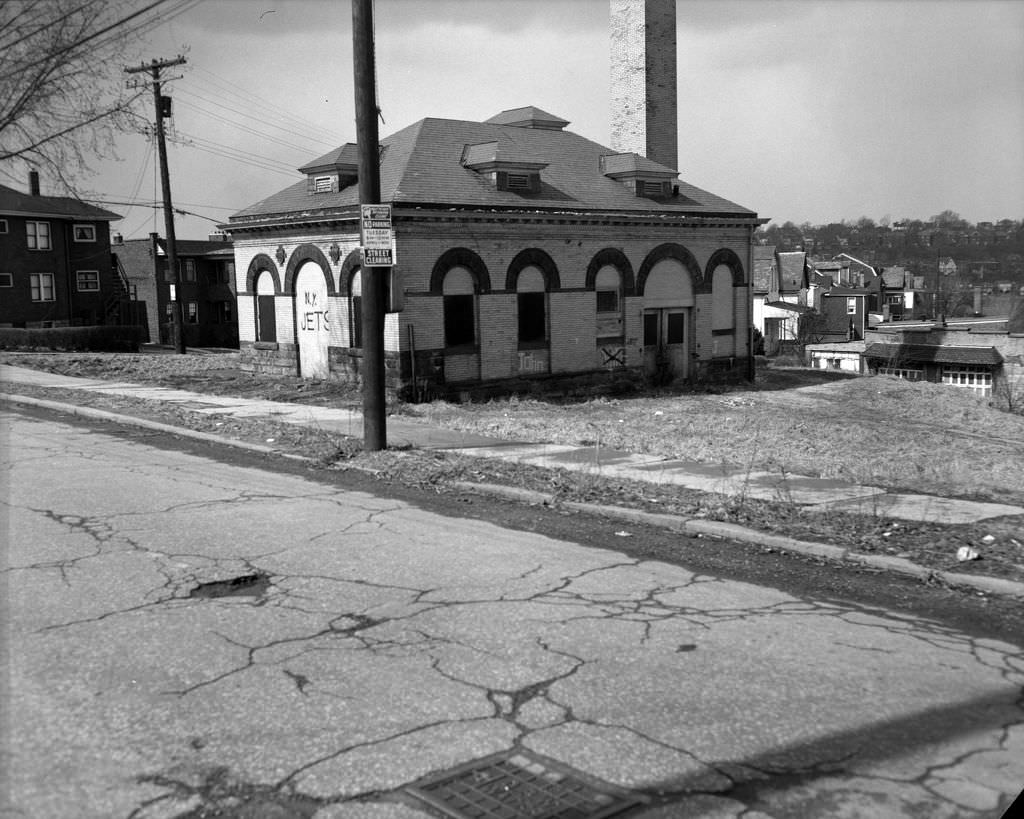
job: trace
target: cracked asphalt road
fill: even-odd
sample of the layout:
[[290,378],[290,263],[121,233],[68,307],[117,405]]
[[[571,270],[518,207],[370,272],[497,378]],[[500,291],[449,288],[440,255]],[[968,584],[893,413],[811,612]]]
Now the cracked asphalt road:
[[[514,747],[539,754],[648,798],[633,817],[1000,816],[1024,784],[1024,651],[1021,646],[908,613],[804,595],[475,519],[452,519],[395,499],[332,487],[298,475],[233,465],[38,417],[2,413],[7,448],[3,498],[9,533],[4,561],[4,648],[10,673],[4,734],[8,815],[29,817],[259,817],[410,819],[434,814],[399,789],[428,774]],[[201,585],[255,575],[266,578],[227,596],[192,596]]]

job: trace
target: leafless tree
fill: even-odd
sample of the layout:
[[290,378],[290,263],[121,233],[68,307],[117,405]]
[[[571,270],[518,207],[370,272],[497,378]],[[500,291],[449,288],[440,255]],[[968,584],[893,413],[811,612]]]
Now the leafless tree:
[[5,0],[0,3],[0,163],[9,168],[36,167],[71,193],[76,191],[76,182],[89,173],[94,160],[112,155],[117,131],[130,127],[135,119],[134,107],[142,103],[147,89],[128,89],[123,71],[131,45],[140,34],[194,4],[178,0]]

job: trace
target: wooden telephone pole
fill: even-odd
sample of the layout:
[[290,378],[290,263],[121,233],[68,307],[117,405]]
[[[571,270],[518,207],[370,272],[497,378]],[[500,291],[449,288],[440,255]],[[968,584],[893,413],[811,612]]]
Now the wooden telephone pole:
[[[372,0],[353,0],[353,60],[358,161],[359,199],[361,205],[380,204],[379,142],[377,120],[379,113],[376,100]],[[384,331],[385,302],[384,286],[389,270],[385,267],[371,267],[364,263],[361,267],[363,346],[362,388],[363,392],[364,450],[377,451],[386,449]]]
[[162,187],[168,262],[172,277],[174,292],[171,300],[172,312],[172,330],[175,352],[183,355],[186,351],[184,333],[184,320],[181,297],[181,276],[178,266],[174,217],[171,196],[163,119],[170,116],[170,97],[161,96],[161,71],[166,68],[186,64],[186,59],[180,55],[172,60],[153,60],[148,64],[144,63],[137,67],[124,69],[129,74],[147,72],[151,75],[155,105],[156,129]]

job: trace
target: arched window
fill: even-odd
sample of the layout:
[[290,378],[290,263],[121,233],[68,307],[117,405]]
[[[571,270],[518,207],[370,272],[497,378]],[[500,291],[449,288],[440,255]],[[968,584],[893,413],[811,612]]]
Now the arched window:
[[598,338],[622,336],[622,279],[619,269],[612,265],[605,265],[598,270],[595,279],[596,308],[597,318],[596,334]]
[[273,275],[270,271],[264,270],[258,273],[255,286],[256,342],[276,342],[276,311],[275,288]]
[[733,276],[731,268],[724,264],[720,264],[715,267],[712,277],[712,330],[730,330],[734,328],[735,324],[733,299],[734,295]]
[[517,295],[518,341],[520,347],[534,347],[546,345],[548,336],[547,323],[547,298],[544,273],[537,266],[529,265],[519,271],[516,285]]
[[451,268],[445,273],[442,286],[444,318],[444,335],[446,348],[476,345],[476,306],[474,277],[466,267],[456,266]]

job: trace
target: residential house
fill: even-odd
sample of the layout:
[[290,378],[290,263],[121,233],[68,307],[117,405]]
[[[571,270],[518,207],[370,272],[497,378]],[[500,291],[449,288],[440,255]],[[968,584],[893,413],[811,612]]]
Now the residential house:
[[808,304],[809,272],[806,253],[802,251],[781,252],[776,251],[769,267],[765,294],[761,303],[755,290],[755,325],[764,333],[765,355],[773,356],[797,344],[800,338],[801,319],[814,309]]
[[[214,233],[206,240],[176,240],[176,254],[179,270],[178,300],[182,301],[185,345],[191,347],[238,347],[238,324],[235,290],[234,249],[224,233]],[[148,239],[121,241],[116,236],[113,247],[114,259],[120,273],[131,285],[142,308],[140,322],[145,329],[144,338],[150,343],[173,344],[171,293],[175,281],[168,264],[166,240],[151,232]]]
[[[634,152],[616,151],[568,131],[566,121],[532,106],[503,112],[483,122],[427,118],[381,141],[381,200],[392,207],[395,264],[389,275],[391,311],[385,319],[386,382],[390,390],[423,394],[462,393],[478,388],[505,391],[581,380],[605,384],[619,376],[647,375],[660,381],[692,380],[715,374],[747,375],[750,365],[750,277],[753,233],[761,222],[754,212],[678,179],[677,170]],[[242,364],[253,370],[297,373],[308,378],[358,380],[362,364],[360,219],[356,146],[347,144],[301,167],[302,180],[233,215],[225,226],[234,242]]]
[[77,325],[130,324],[133,318],[128,289],[111,262],[110,223],[121,218],[118,214],[68,197],[41,195],[38,172],[31,172],[28,194],[0,184],[0,325],[12,327],[47,327]]

